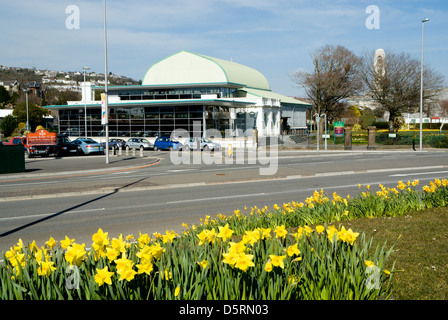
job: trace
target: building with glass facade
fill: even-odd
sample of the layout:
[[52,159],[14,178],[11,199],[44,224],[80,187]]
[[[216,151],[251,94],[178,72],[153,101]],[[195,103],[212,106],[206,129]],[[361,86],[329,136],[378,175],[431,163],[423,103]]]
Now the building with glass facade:
[[[306,110],[311,108],[310,104],[272,92],[265,76],[255,69],[236,63],[185,51],[181,51],[151,66],[144,76],[141,85],[117,86],[108,86],[108,113],[109,137],[129,137],[133,136],[154,137],[161,135],[170,135],[176,129],[184,129],[192,136],[203,136],[212,129],[221,133],[222,137],[227,136],[252,136],[255,128],[258,137],[279,136],[282,128],[286,123],[289,128],[300,129],[306,128]],[[86,135],[85,124],[87,124],[87,135],[91,137],[101,137],[105,135],[101,119],[101,100],[95,100],[95,91],[104,91],[104,87],[92,86],[88,82],[82,84],[82,101],[72,101],[65,105],[44,106],[58,118],[59,131],[74,137]]]

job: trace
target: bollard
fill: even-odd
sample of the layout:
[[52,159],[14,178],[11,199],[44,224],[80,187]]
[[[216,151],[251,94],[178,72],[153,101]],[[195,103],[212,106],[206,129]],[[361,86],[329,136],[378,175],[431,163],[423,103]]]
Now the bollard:
[[143,149],[141,146],[140,151],[140,157],[143,157]]
[[135,156],[136,154],[136,149],[134,148],[132,148],[132,155]]
[[128,156],[129,154],[129,146],[126,146],[126,150],[125,155]]
[[122,147],[119,147],[118,151],[118,155],[121,156],[122,154]]

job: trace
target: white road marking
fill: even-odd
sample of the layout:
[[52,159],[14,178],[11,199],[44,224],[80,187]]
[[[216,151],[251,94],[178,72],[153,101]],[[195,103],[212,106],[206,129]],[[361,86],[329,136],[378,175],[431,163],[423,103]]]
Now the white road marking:
[[[8,217],[4,218],[0,218],[0,221],[4,221],[15,220],[23,219],[34,218],[45,217],[57,214],[58,213],[54,212],[52,213],[48,213],[31,215],[21,216]],[[104,211],[107,209],[105,208],[98,208],[94,209],[77,210],[71,211],[66,211],[66,213],[82,213],[98,211]]]

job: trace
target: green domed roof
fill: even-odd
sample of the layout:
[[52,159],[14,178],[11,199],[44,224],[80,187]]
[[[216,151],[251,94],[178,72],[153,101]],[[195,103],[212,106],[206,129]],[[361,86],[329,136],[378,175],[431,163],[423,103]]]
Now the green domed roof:
[[142,82],[142,85],[167,85],[171,84],[180,85],[211,84],[236,84],[251,88],[266,90],[270,90],[270,86],[265,76],[255,69],[233,62],[185,51],[181,51],[151,66],[147,72]]

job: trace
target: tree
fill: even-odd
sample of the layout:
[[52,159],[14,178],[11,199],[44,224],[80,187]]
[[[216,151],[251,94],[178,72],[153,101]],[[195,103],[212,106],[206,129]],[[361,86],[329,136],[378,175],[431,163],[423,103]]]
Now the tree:
[[[389,114],[389,131],[392,132],[396,129],[396,118],[404,112],[415,112],[419,110],[420,98],[421,65],[419,60],[413,59],[409,54],[403,53],[398,54],[390,52],[386,54],[385,59],[374,61],[374,53],[368,53],[364,54],[363,59],[362,76],[363,82],[366,86],[366,96],[379,104],[379,110],[383,112],[387,111]],[[444,77],[429,67],[425,65],[423,76],[423,98],[424,104],[427,104],[437,96],[439,90],[443,87]]]
[[[29,103],[28,108],[28,114],[30,126],[31,128],[35,128],[38,125],[43,123],[43,117],[49,114],[49,111],[44,109],[41,107],[33,103]],[[16,117],[18,122],[25,122],[26,124],[27,118],[26,103],[22,102],[15,107],[12,115]]]
[[294,81],[303,87],[306,93],[313,103],[316,109],[315,111],[320,114],[325,113],[329,121],[333,121],[343,110],[341,110],[341,102],[345,99],[358,93],[362,88],[362,84],[359,77],[359,71],[361,64],[361,59],[349,50],[342,46],[336,46],[326,45],[315,51],[312,56],[314,69],[312,73],[304,72],[298,72],[293,75]]
[[440,103],[440,107],[442,112],[442,116],[445,117],[447,117],[448,115],[448,100],[442,100],[438,103]]
[[18,126],[18,122],[16,118],[15,117],[11,115],[7,115],[0,123],[0,128],[2,131],[5,137],[9,137]]
[[10,99],[11,98],[7,90],[6,90],[4,86],[0,85],[0,108],[3,104],[4,106]]
[[367,129],[369,126],[373,126],[374,123],[376,119],[376,117],[373,111],[369,108],[366,108],[362,110],[360,118],[361,126],[363,129]]

